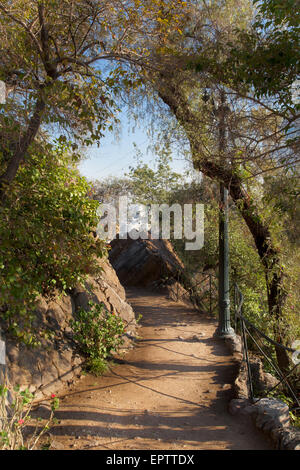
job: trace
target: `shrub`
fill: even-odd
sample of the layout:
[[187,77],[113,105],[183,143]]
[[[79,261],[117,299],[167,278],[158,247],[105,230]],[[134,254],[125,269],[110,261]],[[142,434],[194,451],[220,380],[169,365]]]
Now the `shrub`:
[[79,309],[76,313],[76,318],[69,323],[74,333],[74,338],[81,350],[87,358],[87,365],[89,370],[96,375],[100,375],[107,369],[107,359],[113,352],[117,351],[118,347],[124,342],[123,336],[125,332],[124,322],[119,316],[106,310],[103,304],[97,304],[93,302],[89,302],[89,310]]
[[[59,399],[54,395],[51,396],[50,406],[51,410],[49,418],[43,423],[41,419],[37,419],[37,423],[34,424],[35,420],[30,415],[33,405],[34,395],[30,393],[28,389],[21,391],[20,387],[16,386],[12,391],[5,381],[5,385],[0,385],[0,411],[1,415],[0,432],[0,450],[35,450],[40,439],[56,421],[54,417],[54,412],[59,408]],[[34,431],[25,439],[25,428],[33,424]],[[9,405],[8,398],[9,392],[13,399]]]
[[90,186],[74,167],[71,157],[65,148],[47,145],[32,153],[20,170],[15,181],[0,208],[0,281],[1,315],[5,322],[5,327],[26,344],[38,344],[37,336],[33,331],[35,301],[39,295],[50,296],[57,292],[63,292],[84,280],[87,274],[97,273],[97,258],[101,258],[106,252],[105,243],[93,237],[92,232],[97,224],[96,210],[98,203],[89,197]]

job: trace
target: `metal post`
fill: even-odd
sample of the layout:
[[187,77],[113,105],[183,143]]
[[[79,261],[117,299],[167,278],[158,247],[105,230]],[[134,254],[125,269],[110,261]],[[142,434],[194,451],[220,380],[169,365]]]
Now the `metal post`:
[[[230,325],[230,302],[229,279],[229,247],[228,224],[228,190],[222,182],[220,185],[220,197],[219,220],[219,324],[215,335],[221,338],[231,336],[235,334]],[[225,115],[228,110],[226,105],[224,92],[221,92],[221,104],[218,111],[219,119],[219,147],[220,159],[225,160],[221,163],[226,164],[225,158],[226,142]]]

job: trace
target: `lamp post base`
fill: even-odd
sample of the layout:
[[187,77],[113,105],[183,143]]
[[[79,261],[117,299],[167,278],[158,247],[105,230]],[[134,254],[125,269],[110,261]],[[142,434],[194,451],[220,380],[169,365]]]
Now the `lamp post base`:
[[233,328],[230,327],[225,329],[219,326],[216,330],[213,336],[217,338],[225,339],[226,338],[231,337],[235,337],[236,335],[236,334]]

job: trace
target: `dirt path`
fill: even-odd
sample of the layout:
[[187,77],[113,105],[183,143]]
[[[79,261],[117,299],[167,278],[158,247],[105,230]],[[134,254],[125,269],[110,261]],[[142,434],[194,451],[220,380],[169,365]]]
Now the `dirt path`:
[[85,376],[61,401],[61,405],[57,416],[61,423],[51,430],[53,442],[51,448],[58,449],[115,449],[119,450],[144,449],[186,450],[191,449],[241,449],[262,450],[271,448],[265,437],[256,430],[249,421],[230,416],[227,411],[228,402],[231,396],[231,384],[234,376],[235,366],[223,342],[212,337],[217,326],[215,322],[198,314],[184,306],[173,302],[161,295],[145,291],[129,291],[128,298],[136,312],[143,314],[142,327],[139,331],[141,338],[136,347],[128,353],[122,361],[101,377]]

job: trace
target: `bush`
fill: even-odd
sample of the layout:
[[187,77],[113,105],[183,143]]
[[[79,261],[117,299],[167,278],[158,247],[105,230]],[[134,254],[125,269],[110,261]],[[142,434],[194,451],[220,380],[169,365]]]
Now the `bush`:
[[[269,217],[274,219],[273,224],[279,227],[278,239],[281,244],[280,251],[286,275],[285,280],[285,286],[287,293],[285,305],[281,320],[270,317],[268,305],[266,281],[264,269],[249,231],[235,207],[231,205],[229,219],[230,282],[231,288],[231,312],[233,312],[234,300],[233,283],[237,283],[244,296],[243,312],[247,319],[253,323],[267,335],[276,340],[275,332],[281,331],[281,336],[285,338],[287,346],[298,339],[300,334],[299,307],[299,282],[300,276],[299,249],[288,241],[282,230],[279,216],[274,210]],[[205,267],[214,268],[217,276],[218,272],[218,228],[219,212],[218,205],[213,201],[205,209],[205,243],[203,248],[197,252],[185,252],[183,242],[177,239],[173,243],[178,254],[185,264],[185,271],[195,284],[196,273]],[[204,300],[206,309],[209,310],[208,295]],[[217,302],[217,289],[214,289],[215,297],[213,301],[215,306]],[[285,225],[288,225],[288,219],[283,219]],[[272,233],[276,232],[274,227]]]
[[120,317],[106,310],[103,304],[97,304],[93,302],[89,302],[89,310],[79,309],[76,313],[76,319],[71,321],[70,325],[74,333],[74,338],[81,350],[87,358],[87,365],[89,370],[96,375],[100,375],[107,369],[107,359],[113,352],[117,351],[118,347],[124,342],[123,336],[125,332],[124,322]]
[[[51,399],[50,404],[51,410],[49,418],[43,423],[41,419],[33,420],[30,415],[33,405],[34,395],[30,393],[28,389],[22,391],[18,385],[12,391],[5,381],[5,385],[0,385],[0,411],[1,415],[0,432],[0,450],[35,450],[40,439],[56,421],[54,417],[54,412],[59,408],[59,400],[55,395],[51,395]],[[33,431],[25,440],[25,428],[33,424]],[[14,398],[9,405],[8,398],[8,393]]]
[[105,242],[95,240],[92,232],[97,224],[96,210],[99,203],[89,198],[90,186],[74,167],[71,157],[65,148],[47,145],[32,154],[18,172],[17,177],[0,208],[0,290],[2,317],[5,321],[5,327],[26,344],[38,344],[37,334],[33,330],[35,301],[39,295],[50,296],[57,292],[63,292],[84,280],[87,275],[98,273],[97,260],[106,254]]

